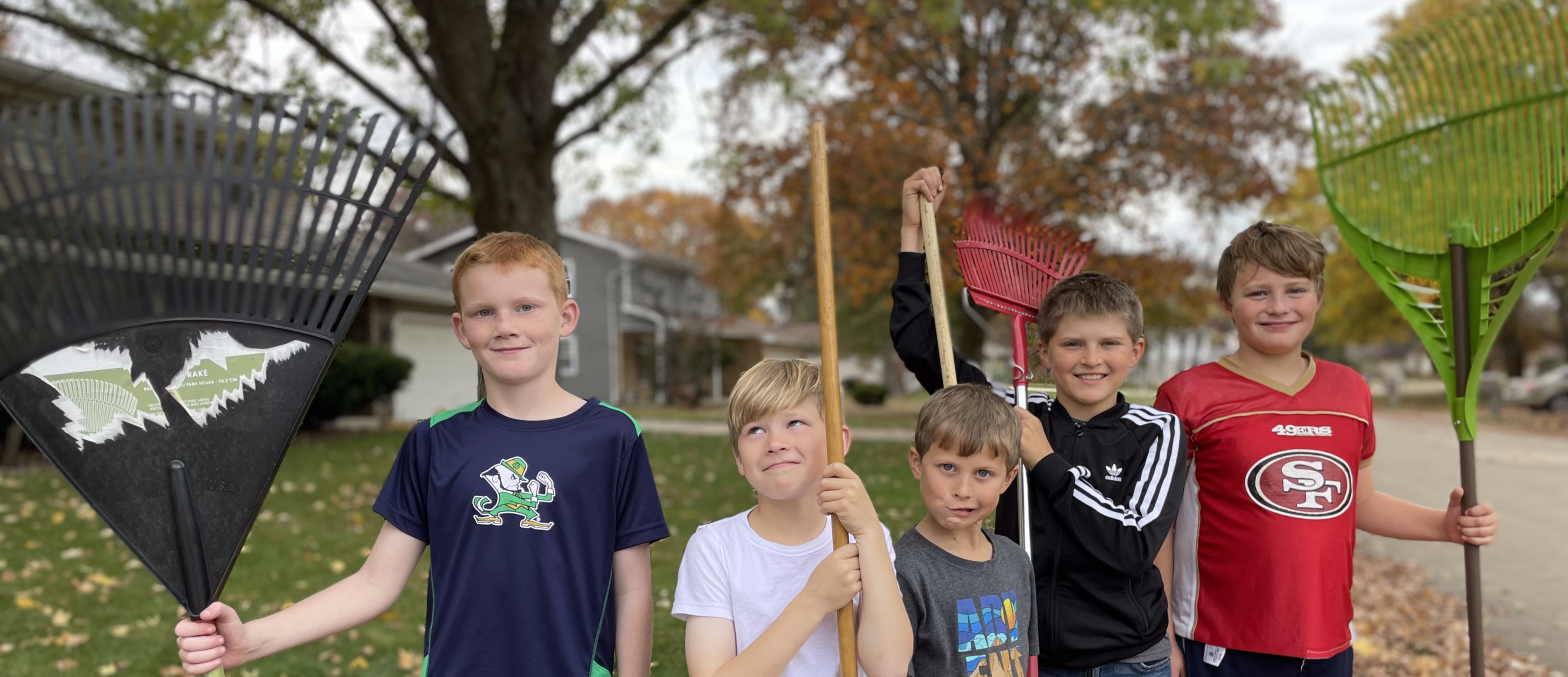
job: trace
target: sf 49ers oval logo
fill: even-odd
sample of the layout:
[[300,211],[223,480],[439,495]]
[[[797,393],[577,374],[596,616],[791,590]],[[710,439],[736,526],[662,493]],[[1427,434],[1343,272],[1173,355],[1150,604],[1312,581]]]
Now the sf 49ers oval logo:
[[1354,500],[1354,479],[1350,466],[1337,456],[1318,451],[1297,449],[1284,451],[1265,457],[1253,466],[1247,476],[1247,490],[1252,499],[1260,506],[1275,513],[1303,519],[1328,519],[1342,514]]

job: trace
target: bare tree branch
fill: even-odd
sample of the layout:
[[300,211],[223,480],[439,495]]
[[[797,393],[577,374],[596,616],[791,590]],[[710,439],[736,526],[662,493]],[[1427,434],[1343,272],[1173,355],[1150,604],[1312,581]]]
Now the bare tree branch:
[[451,102],[434,76],[426,69],[420,61],[419,56],[381,0],[369,0],[386,25],[393,39],[394,43],[423,83],[431,90],[444,105],[451,106]]
[[88,28],[72,23],[0,2],[0,13],[5,13],[26,18],[59,30],[73,39],[92,45],[117,56],[153,67],[168,74],[188,79],[227,93],[241,93],[238,89],[192,72],[185,70],[153,57],[133,51],[100,37]]
[[708,0],[689,0],[685,4],[671,14],[655,32],[647,37],[634,52],[616,64],[594,85],[567,103],[556,108],[558,119],[564,119],[567,115],[591,101],[602,93],[626,72],[649,54]]
[[606,0],[597,0],[594,4],[572,29],[565,41],[558,45],[559,63],[564,64],[570,60],[607,15],[608,7]]
[[[360,85],[369,93],[391,109],[405,115],[414,131],[423,131],[434,137],[434,130],[432,130],[395,99],[346,62],[305,28],[261,0],[241,0],[246,4],[282,25],[311,47],[326,60],[338,68]],[[441,158],[467,174],[467,164],[444,146],[441,149]]]
[[[307,126],[319,124],[319,120],[308,116],[302,117],[287,110],[270,105],[271,98],[263,95],[250,93],[175,66],[101,38],[88,28],[52,17],[16,7],[0,1],[0,12],[26,18],[59,30],[73,39],[99,48],[116,56],[155,68],[164,73],[189,80],[228,94],[252,96],[264,105],[267,112],[285,116]],[[461,202],[466,198],[427,183],[426,191],[450,200]],[[345,145],[350,149],[359,150],[361,142],[352,138],[345,138]],[[379,160],[379,153],[367,147],[366,154]],[[431,145],[436,137],[432,136]]]
[[643,94],[654,84],[665,69],[674,61],[693,50],[704,39],[696,39],[660,62],[652,68],[642,82],[625,96],[620,98],[606,111],[602,113],[591,123],[556,144],[556,152],[560,152],[572,144],[586,137],[599,132],[615,116],[626,107],[640,100]]

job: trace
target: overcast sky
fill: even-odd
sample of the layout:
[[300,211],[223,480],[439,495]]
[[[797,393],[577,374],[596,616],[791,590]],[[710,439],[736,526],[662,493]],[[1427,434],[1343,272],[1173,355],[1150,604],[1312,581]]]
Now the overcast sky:
[[[713,179],[699,167],[716,147],[712,92],[724,75],[714,54],[699,52],[670,68],[666,104],[668,116],[656,155],[642,157],[629,142],[596,142],[583,145],[589,159],[585,164],[562,163],[558,171],[560,187],[559,213],[566,219],[575,218],[591,200],[601,197],[613,198],[655,187],[704,192],[714,191]],[[1271,36],[1279,49],[1295,53],[1309,69],[1334,72],[1348,60],[1367,53],[1379,35],[1378,18],[1402,8],[1409,0],[1280,0],[1282,28]],[[99,58],[25,24],[15,48],[19,58],[42,65],[55,65],[78,76],[123,86],[129,83]],[[1200,228],[1199,218],[1184,208],[1180,197],[1168,196],[1150,204],[1149,218],[1156,223],[1156,233],[1172,241],[1191,242],[1195,232],[1202,230],[1209,238],[1226,238],[1256,217],[1255,208],[1240,208],[1219,223]],[[364,39],[376,18],[367,11],[340,17],[334,32],[360,45],[340,46],[340,54],[358,56],[364,52]],[[254,50],[253,58],[260,63],[275,63],[288,55],[270,51],[264,40]]]

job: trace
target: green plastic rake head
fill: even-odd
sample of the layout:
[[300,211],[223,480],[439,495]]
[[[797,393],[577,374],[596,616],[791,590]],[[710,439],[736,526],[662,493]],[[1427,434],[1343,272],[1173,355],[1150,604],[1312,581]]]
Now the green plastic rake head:
[[1461,440],[1474,439],[1479,371],[1468,364],[1482,364],[1503,322],[1558,237],[1568,213],[1568,1],[1497,1],[1387,45],[1374,56],[1350,66],[1351,78],[1321,86],[1309,94],[1322,187],[1341,234],[1365,268],[1415,328],[1447,385],[1455,426]]

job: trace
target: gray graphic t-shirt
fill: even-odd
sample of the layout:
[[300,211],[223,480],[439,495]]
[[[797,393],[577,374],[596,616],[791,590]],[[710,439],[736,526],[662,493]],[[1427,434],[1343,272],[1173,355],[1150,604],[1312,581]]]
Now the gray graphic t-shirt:
[[1029,658],[1038,654],[1033,568],[1025,551],[1013,542],[985,530],[994,550],[989,561],[972,561],[955,556],[929,541],[914,528],[908,529],[896,544],[897,578],[914,633],[915,644],[910,673],[916,677],[988,677],[996,675],[1026,675]]

